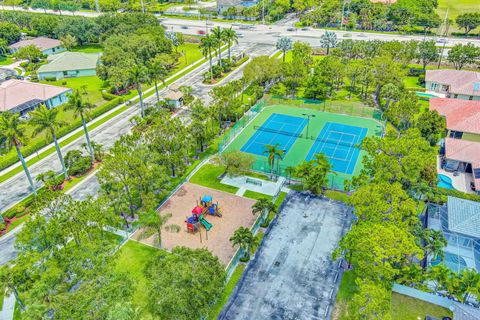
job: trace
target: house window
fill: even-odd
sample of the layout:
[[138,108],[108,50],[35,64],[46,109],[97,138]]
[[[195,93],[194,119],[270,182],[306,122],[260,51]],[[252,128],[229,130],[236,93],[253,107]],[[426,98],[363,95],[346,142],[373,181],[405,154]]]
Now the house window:
[[473,100],[473,96],[469,96],[469,100]]
[[68,72],[67,71],[63,71],[63,75],[66,76],[68,75]]
[[463,133],[464,132],[458,131],[452,131],[454,130],[450,131],[450,133],[449,137],[455,139],[462,139]]
[[458,94],[454,94],[454,99],[458,98]]
[[56,48],[52,48],[52,52],[55,53]]

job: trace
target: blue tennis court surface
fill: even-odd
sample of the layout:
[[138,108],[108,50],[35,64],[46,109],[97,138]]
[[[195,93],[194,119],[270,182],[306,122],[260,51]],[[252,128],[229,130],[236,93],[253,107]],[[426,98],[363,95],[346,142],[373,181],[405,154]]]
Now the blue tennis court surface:
[[366,135],[367,129],[362,127],[352,126],[329,122],[327,122],[318,136],[315,141],[306,158],[307,161],[314,159],[314,155],[317,153],[323,153],[329,160],[332,166],[332,171],[349,174],[353,173],[360,151],[360,149],[354,145],[360,144]]
[[307,123],[305,118],[273,113],[244,145],[241,149],[241,151],[259,155],[264,155],[265,145],[273,145],[278,144],[280,149],[284,149],[284,154],[286,155],[291,147],[302,132]]

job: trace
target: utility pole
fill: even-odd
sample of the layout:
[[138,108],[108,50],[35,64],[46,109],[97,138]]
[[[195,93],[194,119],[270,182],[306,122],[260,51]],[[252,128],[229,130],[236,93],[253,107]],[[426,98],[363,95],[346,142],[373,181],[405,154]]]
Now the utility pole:
[[262,0],[262,23],[265,24],[265,0]]

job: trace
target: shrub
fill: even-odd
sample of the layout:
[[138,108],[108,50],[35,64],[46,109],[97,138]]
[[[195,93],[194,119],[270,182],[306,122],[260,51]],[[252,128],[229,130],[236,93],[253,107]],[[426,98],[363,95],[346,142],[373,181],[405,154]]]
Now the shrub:
[[72,150],[66,153],[65,160],[65,164],[68,170],[68,174],[72,176],[79,176],[84,174],[91,168],[92,164],[92,160],[91,156],[83,156],[82,152],[78,150]]
[[419,74],[418,80],[418,84],[422,85],[423,87],[425,84],[425,74],[421,74],[420,76]]
[[239,260],[242,262],[246,263],[247,262],[250,260],[250,256],[242,256]]
[[59,190],[64,180],[62,175],[58,175],[52,170],[50,170],[37,176],[37,181],[43,181],[46,187],[52,190]]
[[44,80],[50,82],[56,81],[57,80],[56,77],[45,77]]
[[2,231],[6,229],[6,223],[4,221],[0,221],[0,231]]
[[106,91],[107,90],[102,90],[101,93],[103,99],[109,101],[113,100],[113,99],[117,98],[117,96]]
[[220,77],[223,71],[223,68],[221,66],[217,65],[214,65],[212,69],[213,73],[213,77],[216,78]]

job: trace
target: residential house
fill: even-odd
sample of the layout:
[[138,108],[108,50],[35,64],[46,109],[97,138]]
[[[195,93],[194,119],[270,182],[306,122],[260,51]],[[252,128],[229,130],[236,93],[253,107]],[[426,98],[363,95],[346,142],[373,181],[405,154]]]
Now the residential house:
[[439,94],[443,97],[456,99],[473,100],[480,100],[480,72],[457,70],[426,70],[425,83],[426,93]]
[[43,79],[54,78],[58,80],[64,78],[73,77],[92,76],[96,76],[96,68],[99,62],[100,54],[96,53],[66,52],[65,52],[49,56],[48,59],[49,63],[40,67],[37,72],[39,79]]
[[53,39],[45,37],[37,37],[37,38],[22,40],[13,44],[9,46],[10,53],[13,54],[19,51],[20,48],[25,47],[31,45],[35,45],[43,54],[47,55],[56,54],[67,50],[61,45],[61,40]]
[[65,103],[68,99],[67,95],[72,89],[62,87],[24,81],[18,80],[8,80],[0,84],[0,112],[17,112],[23,115],[36,108],[41,104],[45,104],[49,109]]
[[444,141],[444,147],[441,153],[442,158],[441,165],[442,174],[450,172],[455,175],[463,177],[467,185],[464,191],[476,190],[478,193],[480,190],[480,101],[475,101],[441,98],[430,99],[430,110],[434,110],[445,117],[447,130],[446,137]]
[[[480,202],[472,201],[449,196],[446,204],[442,205],[430,204],[427,209],[426,220],[426,224],[428,228],[442,232],[448,242],[447,246],[443,249],[444,255],[443,265],[456,272],[469,268],[480,272]],[[428,257],[428,263],[432,266],[442,263],[440,257]]]
[[241,1],[243,0],[217,0],[217,12],[220,14],[224,13],[226,10],[232,7],[241,7],[245,8],[254,6],[258,4],[260,0]]

